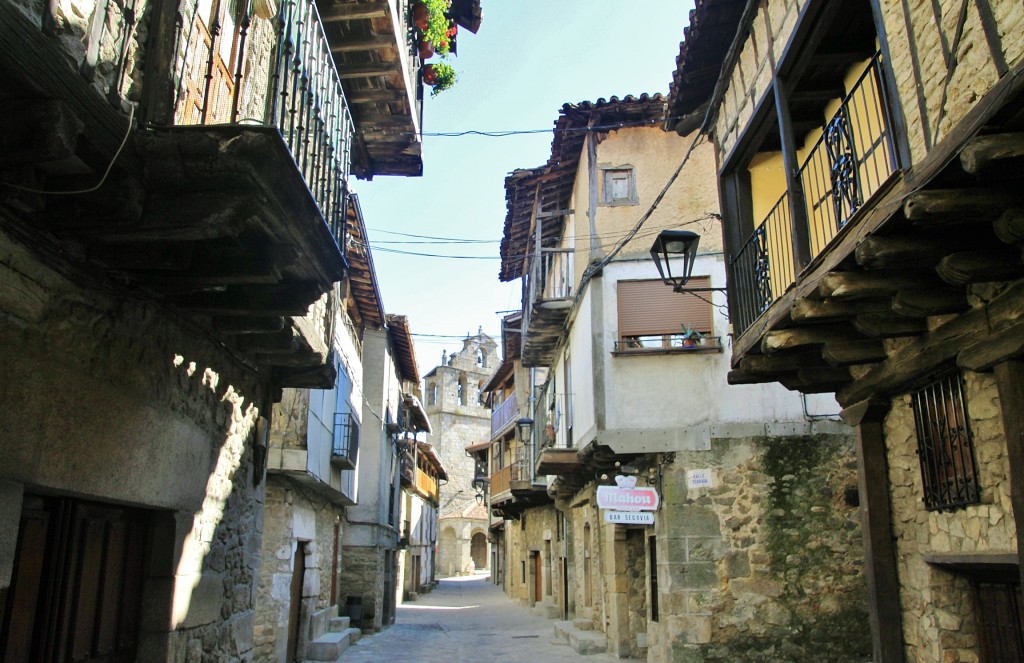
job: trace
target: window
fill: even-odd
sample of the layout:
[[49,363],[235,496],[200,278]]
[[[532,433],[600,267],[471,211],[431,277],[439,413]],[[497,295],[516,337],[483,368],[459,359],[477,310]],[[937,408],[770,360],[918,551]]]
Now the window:
[[649,561],[649,585],[650,597],[649,601],[651,622],[659,622],[658,587],[658,580],[656,542],[656,538],[652,536],[648,537]]
[[923,499],[928,510],[952,510],[979,502],[980,496],[971,434],[967,419],[962,377],[957,371],[943,377],[914,394],[912,398],[924,492]]
[[428,384],[427,390],[428,398],[428,405],[437,405],[437,384],[432,382]]
[[[617,287],[619,342],[620,348],[656,348],[683,346],[682,329],[683,325],[704,335],[711,335],[713,330],[711,305],[707,299],[692,293],[677,293],[659,280],[619,281]],[[692,277],[688,284],[694,287],[710,287],[709,277]]]
[[459,379],[457,390],[457,401],[459,405],[466,405],[467,391],[467,379],[465,373],[461,373]]
[[634,172],[631,166],[608,168],[602,168],[602,189],[601,202],[605,205],[634,205],[638,204]]

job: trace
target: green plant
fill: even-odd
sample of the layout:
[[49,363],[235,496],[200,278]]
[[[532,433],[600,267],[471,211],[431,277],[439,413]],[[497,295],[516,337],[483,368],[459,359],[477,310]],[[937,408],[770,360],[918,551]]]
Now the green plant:
[[691,340],[695,341],[704,337],[699,331],[689,327],[684,323],[681,325],[682,329],[682,338],[685,340]]
[[422,0],[428,11],[427,27],[423,32],[423,39],[433,44],[437,53],[441,55],[447,54],[450,50],[450,39],[453,35],[447,13],[450,7],[450,0]]
[[455,69],[449,63],[441,62],[424,65],[424,82],[432,86],[431,96],[435,96],[441,92],[450,88],[457,82],[457,75]]

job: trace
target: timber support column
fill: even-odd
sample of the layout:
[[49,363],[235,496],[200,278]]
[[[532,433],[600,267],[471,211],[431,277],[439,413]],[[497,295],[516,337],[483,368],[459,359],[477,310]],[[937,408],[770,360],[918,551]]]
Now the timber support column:
[[1024,520],[1019,516],[1024,513],[1024,360],[1010,360],[995,365],[994,370],[998,392],[1000,397],[1000,406],[1010,471],[1011,502],[1014,515],[1017,522],[1017,549],[1019,573],[1024,584]]
[[843,410],[842,418],[848,424],[856,427],[856,444],[858,468],[861,523],[865,554],[864,571],[867,584],[873,647],[873,659],[875,663],[904,663],[903,629],[895,545],[892,531],[888,473],[884,432],[884,420],[890,406],[889,402],[878,399],[870,399],[855,404]]

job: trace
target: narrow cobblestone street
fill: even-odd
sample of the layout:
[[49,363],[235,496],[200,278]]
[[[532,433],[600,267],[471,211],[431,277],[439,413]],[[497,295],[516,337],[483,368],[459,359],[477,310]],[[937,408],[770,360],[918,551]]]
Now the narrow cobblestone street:
[[486,575],[442,579],[434,591],[398,608],[395,624],[377,634],[363,637],[340,657],[339,663],[379,663],[399,659],[407,663],[456,663],[491,660],[512,663],[560,663],[583,661],[602,663],[617,660],[607,654],[579,655],[554,633],[554,621],[543,617],[509,599]]

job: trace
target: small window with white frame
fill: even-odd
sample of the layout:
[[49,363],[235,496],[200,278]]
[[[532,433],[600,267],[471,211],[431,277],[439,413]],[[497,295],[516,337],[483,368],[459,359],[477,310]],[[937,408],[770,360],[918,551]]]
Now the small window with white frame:
[[636,187],[635,171],[633,167],[628,165],[612,166],[601,167],[601,203],[608,206],[625,205],[638,205],[638,199]]

